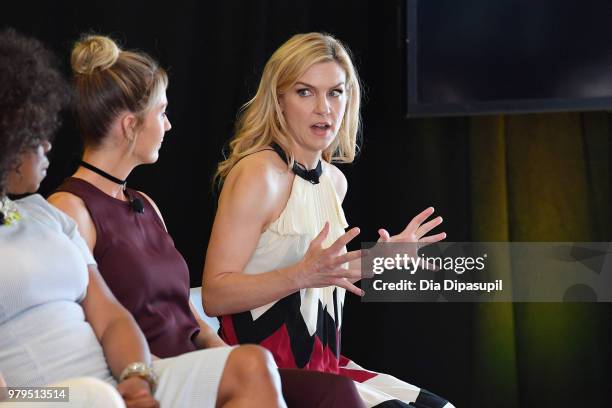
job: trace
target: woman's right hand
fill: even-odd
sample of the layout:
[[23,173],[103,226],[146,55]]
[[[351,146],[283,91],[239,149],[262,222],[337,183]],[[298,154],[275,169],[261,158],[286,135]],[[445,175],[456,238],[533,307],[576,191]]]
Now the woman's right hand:
[[316,288],[334,285],[345,289],[359,296],[363,296],[363,291],[348,280],[355,281],[361,279],[361,271],[343,268],[343,265],[361,257],[362,251],[358,250],[344,253],[345,246],[361,232],[358,227],[353,228],[337,239],[332,245],[327,248],[323,248],[322,244],[326,239],[330,229],[327,221],[320,233],[312,240],[306,253],[302,259],[296,266],[296,273],[299,286],[305,288]]
[[149,383],[144,379],[135,376],[126,379],[122,382],[118,384],[117,388],[122,397],[123,398],[127,408],[159,408],[159,404],[152,395]]

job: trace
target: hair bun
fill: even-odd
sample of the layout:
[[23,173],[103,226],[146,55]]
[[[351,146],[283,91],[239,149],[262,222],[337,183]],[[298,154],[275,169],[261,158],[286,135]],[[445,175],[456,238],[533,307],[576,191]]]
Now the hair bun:
[[115,42],[110,38],[103,36],[92,35],[84,38],[75,44],[71,56],[71,65],[74,72],[78,74],[88,75],[93,73],[97,70],[102,71],[111,67],[117,60],[121,51]]

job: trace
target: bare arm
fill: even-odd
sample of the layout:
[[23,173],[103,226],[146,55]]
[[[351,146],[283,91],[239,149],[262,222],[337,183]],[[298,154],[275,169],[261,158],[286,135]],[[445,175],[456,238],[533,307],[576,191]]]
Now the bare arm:
[[[117,301],[103,280],[95,266],[88,266],[89,280],[86,296],[82,303],[86,319],[90,324],[103,349],[106,360],[115,378],[119,379],[122,371],[129,364],[133,362],[143,362],[150,366],[151,358],[147,343],[144,337],[130,313]],[[138,377],[130,377],[118,384],[118,390],[124,399],[128,408],[133,407],[160,407],[152,395],[152,391],[146,381]]]
[[83,238],[92,253],[96,243],[96,229],[85,203],[78,197],[72,193],[64,192],[53,193],[48,199],[48,202],[53,205],[76,221],[79,233]]
[[139,361],[150,364],[150,354],[146,340],[130,313],[117,301],[105,283],[95,266],[89,265],[89,283],[86,296],[82,304],[85,313],[86,319],[91,325],[103,348],[106,359],[114,376],[118,379],[122,370],[130,363]]
[[277,199],[282,198],[283,193],[277,185],[282,176],[275,174],[273,169],[260,162],[253,163],[248,157],[235,168],[225,182],[220,198],[207,251],[203,280],[202,295],[205,310],[211,315],[219,315],[240,312],[269,303],[295,292],[300,289],[293,270],[278,270],[252,275],[242,273],[255,248],[258,240],[264,228],[273,218]]
[[202,294],[205,311],[215,316],[246,311],[280,299],[303,288],[336,285],[361,294],[361,290],[346,281],[345,277],[353,277],[349,271],[341,268],[342,264],[359,256],[359,250],[340,256],[343,246],[358,234],[360,230],[353,228],[328,249],[320,247],[330,228],[326,227],[312,243],[305,257],[297,263],[288,267],[255,274],[244,274],[244,269],[252,255],[263,230],[278,214],[278,209],[286,204],[287,194],[283,188],[283,175],[268,163],[246,158],[233,169],[226,181],[222,190],[208,248],[204,270]]

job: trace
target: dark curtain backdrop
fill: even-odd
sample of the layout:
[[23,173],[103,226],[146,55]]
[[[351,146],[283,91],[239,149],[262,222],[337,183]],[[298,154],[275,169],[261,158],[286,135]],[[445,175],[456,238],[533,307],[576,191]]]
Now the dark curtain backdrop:
[[[4,2],[0,22],[43,40],[61,56],[67,74],[71,44],[83,31],[110,34],[128,47],[144,50],[160,60],[170,73],[169,110],[173,128],[165,140],[158,163],[136,169],[128,183],[148,193],[159,204],[175,243],[190,265],[192,285],[200,285],[204,256],[216,204],[210,181],[224,145],[230,137],[238,108],[254,93],[265,61],[282,42],[298,32],[321,31],[331,32],[350,46],[365,87],[363,144],[361,155],[353,165],[341,166],[350,183],[344,206],[350,224],[362,227],[362,241],[374,240],[380,226],[397,233],[417,212],[432,204],[444,218],[449,241],[610,241],[610,115],[603,113],[573,113],[425,119],[406,119],[403,115],[403,74],[399,1],[334,0],[293,2],[280,0],[200,2],[196,1],[136,2],[110,0],[102,2],[44,1]],[[449,398],[457,407],[608,406],[606,396],[611,356],[611,311],[608,304],[366,304],[348,296],[345,310],[343,352],[367,368],[387,372]],[[79,135],[68,114],[55,144],[49,175],[41,190],[46,195],[74,170],[80,150]]]

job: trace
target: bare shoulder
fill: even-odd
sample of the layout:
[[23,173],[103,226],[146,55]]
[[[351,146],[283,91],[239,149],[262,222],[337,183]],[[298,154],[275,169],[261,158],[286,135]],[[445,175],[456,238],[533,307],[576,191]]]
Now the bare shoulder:
[[283,183],[291,178],[292,173],[288,170],[287,166],[281,158],[273,151],[264,150],[257,153],[252,154],[239,161],[229,173],[224,184],[223,190],[230,189],[239,189],[243,192],[254,192],[260,194],[276,194]]
[[265,150],[250,155],[239,161],[229,173],[224,182],[219,201],[220,207],[228,204],[239,209],[257,208],[261,218],[266,222],[270,222],[278,216],[284,207],[289,196],[293,179],[293,175],[285,163],[274,151]]
[[48,202],[72,218],[78,224],[78,229],[92,251],[95,245],[96,239],[96,229],[88,209],[85,203],[80,197],[68,192],[57,192],[48,197]]
[[90,215],[85,203],[80,197],[68,192],[57,192],[49,196],[47,200],[48,202],[73,218],[78,222],[77,218],[85,217],[86,218],[91,219]]
[[348,185],[346,177],[341,170],[334,165],[328,162],[322,161],[325,167],[324,169],[328,174],[333,183],[339,198],[342,202],[347,192]]
[[249,155],[237,162],[235,166],[231,170],[227,177],[228,181],[233,177],[240,175],[248,175],[253,174],[261,177],[262,176],[281,176],[285,173],[289,173],[287,166],[283,160],[279,157],[277,153],[271,150],[262,150],[260,151]]

